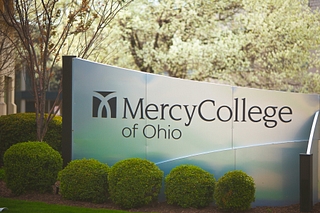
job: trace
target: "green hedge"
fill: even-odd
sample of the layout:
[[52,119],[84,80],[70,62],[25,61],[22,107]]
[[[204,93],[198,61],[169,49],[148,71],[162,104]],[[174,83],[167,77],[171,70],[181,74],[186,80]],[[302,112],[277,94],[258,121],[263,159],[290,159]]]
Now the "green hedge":
[[213,196],[215,185],[215,179],[213,175],[197,166],[191,165],[180,165],[171,170],[169,174],[165,178],[165,192],[167,203],[171,204],[175,204],[184,207],[189,207],[198,208],[208,206],[213,200]]
[[163,173],[154,163],[144,159],[134,158],[123,160],[118,162],[111,167],[108,178],[109,186],[109,191],[111,200],[116,204],[126,209],[138,207],[148,204],[156,200],[160,192],[162,184]]
[[69,200],[88,201],[88,202],[101,203],[107,200],[108,195],[107,194],[108,189],[107,178],[109,170],[109,166],[98,161],[93,159],[83,159],[79,160],[74,160],[69,163],[63,170],[59,172],[58,179],[60,182],[60,193],[62,197]]
[[3,181],[5,177],[5,172],[3,168],[0,168],[0,181]]
[[[13,114],[1,116],[0,117],[0,168],[3,164],[3,156],[5,152],[10,146],[19,142],[33,141],[37,140],[36,118],[35,113],[20,113],[16,114]],[[61,153],[62,147],[61,148],[62,132],[62,120],[61,116],[55,116],[49,124],[47,133],[44,139],[44,141],[48,143],[51,147]]]
[[58,173],[62,168],[62,160],[61,155],[47,144],[43,142],[23,142],[13,145],[5,152],[4,157],[5,180],[7,185],[15,195],[19,195],[27,192],[34,191],[42,193],[47,192],[52,192],[53,189],[52,186],[56,181]]
[[250,208],[251,203],[255,201],[255,184],[253,178],[244,172],[239,170],[238,170],[228,172],[224,175],[218,180],[214,194],[214,198],[217,205],[220,209],[228,211],[241,211],[246,210]]

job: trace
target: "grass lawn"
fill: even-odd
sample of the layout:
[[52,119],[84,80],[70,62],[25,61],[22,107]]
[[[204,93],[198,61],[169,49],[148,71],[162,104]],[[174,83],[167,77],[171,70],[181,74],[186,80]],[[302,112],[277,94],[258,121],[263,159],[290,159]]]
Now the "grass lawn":
[[14,213],[67,213],[128,213],[128,211],[114,210],[98,209],[94,209],[78,207],[64,206],[62,205],[48,204],[41,202],[35,202],[18,200],[0,197],[0,208],[7,207],[9,211],[5,211],[3,212]]

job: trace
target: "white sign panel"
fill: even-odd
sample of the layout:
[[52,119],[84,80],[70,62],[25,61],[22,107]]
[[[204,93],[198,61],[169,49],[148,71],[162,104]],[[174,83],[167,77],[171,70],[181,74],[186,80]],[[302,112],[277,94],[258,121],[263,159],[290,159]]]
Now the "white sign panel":
[[94,158],[111,166],[117,161],[133,157],[145,158],[154,162],[167,174],[176,166],[182,164],[194,164],[212,173],[217,179],[230,170],[240,169],[252,176],[256,184],[256,200],[254,205],[286,205],[299,202],[299,154],[305,152],[313,115],[319,108],[319,95],[313,95],[279,92],[235,87],[210,83],[178,79],[108,66],[74,58],[72,68],[72,159]]

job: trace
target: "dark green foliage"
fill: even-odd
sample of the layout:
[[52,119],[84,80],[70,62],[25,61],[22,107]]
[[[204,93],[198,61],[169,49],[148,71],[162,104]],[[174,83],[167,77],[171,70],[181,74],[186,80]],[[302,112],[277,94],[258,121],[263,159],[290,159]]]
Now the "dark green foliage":
[[58,173],[62,168],[62,160],[61,155],[47,144],[43,142],[22,142],[17,144],[13,145],[5,152],[4,157],[5,180],[7,185],[15,195],[19,195],[27,192],[34,191],[42,193],[47,192],[52,192],[52,185],[55,183]]
[[213,175],[206,171],[196,166],[192,165],[180,165],[171,170],[169,174],[165,178],[165,192],[167,203],[171,204],[175,204],[184,207],[191,207],[196,208],[208,206],[213,200],[213,195],[215,187],[215,179]]
[[59,172],[58,179],[60,182],[60,194],[66,199],[70,200],[85,201],[97,203],[101,203],[107,200],[108,194],[107,196],[108,188],[107,179],[109,170],[109,166],[98,161],[94,159],[83,159],[79,160],[74,160],[69,163],[63,170]]
[[[3,154],[10,146],[19,142],[33,141],[37,141],[36,118],[35,113],[19,113],[17,114],[13,114],[1,116],[0,117],[0,166],[4,165],[3,164]],[[50,146],[61,153],[62,126],[62,118],[59,116],[55,116],[53,120],[49,124],[47,133],[44,139]]]
[[218,207],[223,210],[241,211],[245,210],[250,209],[251,203],[255,201],[255,184],[253,178],[242,171],[237,170],[228,172],[218,180],[214,194],[214,198]]
[[0,168],[0,181],[3,180],[4,180],[5,176],[5,172],[3,168]]
[[55,116],[49,124],[48,126],[48,130],[43,140],[43,141],[47,143],[54,149],[60,153],[62,152],[62,142],[61,144],[62,138],[62,117],[60,116]]
[[108,177],[109,183],[109,190],[110,196],[113,202],[118,205],[122,207],[127,209],[142,206],[148,204],[157,199],[158,195],[159,195],[162,183],[163,173],[155,164],[149,161],[144,159],[134,158],[123,160],[118,162],[111,167],[110,172]]

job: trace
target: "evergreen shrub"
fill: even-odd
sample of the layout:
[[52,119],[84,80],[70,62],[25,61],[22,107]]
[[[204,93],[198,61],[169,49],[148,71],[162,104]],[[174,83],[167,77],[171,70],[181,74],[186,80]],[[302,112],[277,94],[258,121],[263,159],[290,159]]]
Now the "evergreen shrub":
[[215,179],[213,175],[208,172],[197,166],[191,165],[180,165],[171,170],[169,174],[165,178],[165,192],[167,203],[171,204],[175,204],[179,206],[187,208],[188,207],[198,208],[208,206],[213,200],[213,195],[215,187]]
[[28,192],[33,191],[42,193],[47,192],[52,192],[53,189],[52,186],[55,183],[58,173],[62,168],[62,159],[61,155],[47,144],[43,142],[36,142],[23,142],[13,145],[5,152],[4,157],[4,161],[5,179],[7,187],[11,189],[11,190],[15,195],[19,195]]
[[60,189],[59,191],[62,197],[69,200],[84,201],[96,203],[101,203],[107,200],[108,196],[108,185],[107,181],[109,169],[110,169],[108,165],[102,163],[97,160],[93,159],[80,159],[71,161],[63,170],[59,172],[58,177],[59,182],[60,180]]
[[130,158],[118,162],[113,165],[110,170],[109,177],[108,175],[110,197],[113,202],[121,207],[126,209],[143,206],[148,204],[156,200],[159,194],[162,185],[163,173],[154,163],[149,161],[145,159],[135,158]]
[[[6,150],[12,145],[21,142],[33,141],[37,141],[37,132],[36,117],[35,113],[19,113],[13,114],[0,116],[0,168],[3,164],[3,156]],[[61,116],[55,116],[48,126],[48,130],[43,140],[47,143],[54,149],[61,153],[62,148],[61,144],[62,136],[62,120]]]
[[4,180],[5,176],[5,172],[3,168],[0,168],[0,179],[1,181]]
[[216,204],[220,209],[228,211],[242,211],[250,209],[251,203],[255,201],[255,186],[254,179],[250,176],[244,172],[239,170],[237,170],[228,172],[224,175],[217,181],[216,188],[214,193],[214,197]]

